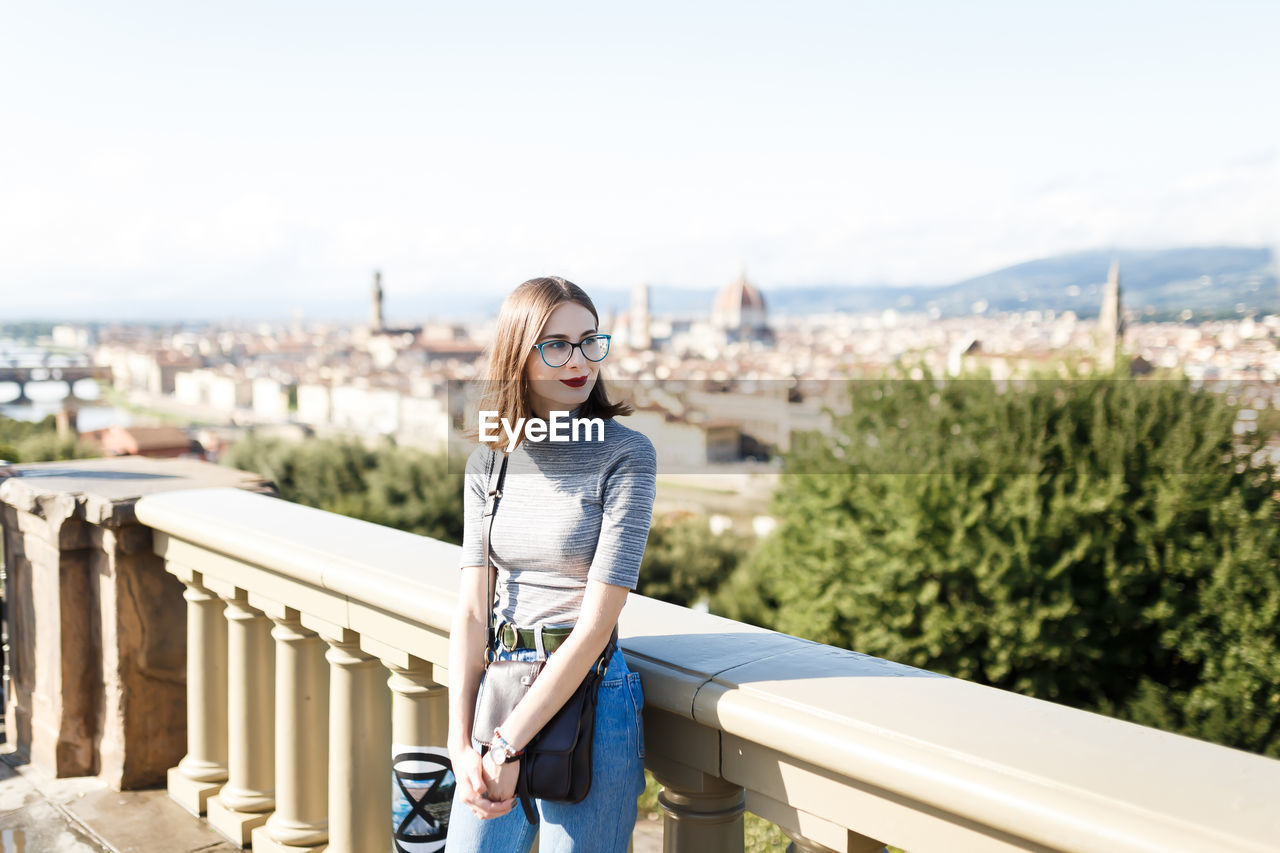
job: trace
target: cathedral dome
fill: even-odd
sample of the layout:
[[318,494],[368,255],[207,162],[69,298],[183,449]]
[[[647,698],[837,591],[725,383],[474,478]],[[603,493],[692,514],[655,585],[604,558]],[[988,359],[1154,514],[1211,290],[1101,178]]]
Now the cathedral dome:
[[713,314],[721,314],[733,312],[758,311],[763,313],[765,309],[764,299],[758,288],[747,279],[744,270],[737,279],[726,286],[717,294],[713,307]]
[[716,295],[712,310],[712,324],[725,330],[741,330],[761,328],[765,326],[766,311],[764,298],[759,289],[749,281],[744,270],[736,280],[727,285]]

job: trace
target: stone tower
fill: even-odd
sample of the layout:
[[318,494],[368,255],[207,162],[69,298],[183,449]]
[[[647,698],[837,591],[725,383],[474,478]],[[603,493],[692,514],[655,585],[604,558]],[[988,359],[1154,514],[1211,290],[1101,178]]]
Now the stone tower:
[[1099,368],[1106,373],[1114,370],[1123,337],[1123,320],[1121,310],[1121,287],[1118,260],[1113,259],[1106,284],[1098,324]]
[[383,291],[380,271],[375,271],[371,295],[371,304],[370,325],[372,331],[382,331],[385,327],[383,312]]
[[648,349],[651,345],[649,310],[649,284],[641,283],[633,287],[631,304],[629,312],[629,327],[628,332],[629,346],[636,349]]

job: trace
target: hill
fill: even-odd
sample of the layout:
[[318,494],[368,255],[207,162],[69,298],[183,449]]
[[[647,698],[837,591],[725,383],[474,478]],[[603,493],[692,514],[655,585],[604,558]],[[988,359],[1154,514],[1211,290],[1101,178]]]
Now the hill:
[[[802,314],[839,311],[882,311],[888,309],[910,312],[935,310],[942,316],[973,314],[976,305],[986,302],[986,311],[1070,310],[1082,317],[1097,316],[1111,259],[1119,260],[1124,307],[1155,317],[1171,317],[1188,308],[1200,317],[1236,313],[1237,305],[1262,312],[1280,310],[1280,293],[1270,248],[1209,247],[1154,250],[1101,249],[1033,260],[944,286],[857,286],[845,284],[763,288],[770,314]],[[706,315],[718,289],[654,286],[650,303],[655,314]],[[612,307],[622,310],[629,302],[629,291],[602,288],[594,298],[603,315]]]

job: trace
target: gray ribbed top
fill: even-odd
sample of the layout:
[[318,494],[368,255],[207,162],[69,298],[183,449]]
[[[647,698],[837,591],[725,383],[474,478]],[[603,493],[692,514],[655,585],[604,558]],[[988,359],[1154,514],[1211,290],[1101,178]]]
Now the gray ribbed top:
[[[588,578],[635,589],[650,526],[656,489],[656,454],[649,437],[610,418],[605,423],[604,440],[561,443],[525,441],[511,454],[491,533],[490,557],[498,572],[498,616],[521,626],[570,624],[577,620]],[[490,450],[481,444],[469,456],[465,471],[463,544],[459,567],[483,565],[482,522]],[[494,459],[495,477],[502,460]]]

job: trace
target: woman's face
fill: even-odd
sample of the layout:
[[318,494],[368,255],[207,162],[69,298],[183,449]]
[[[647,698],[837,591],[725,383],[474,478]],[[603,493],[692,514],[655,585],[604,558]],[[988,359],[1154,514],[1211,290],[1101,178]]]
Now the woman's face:
[[[535,414],[544,420],[549,419],[551,411],[569,411],[586,400],[593,387],[601,364],[584,358],[580,347],[573,347],[569,360],[562,366],[553,368],[546,364],[536,347],[531,347],[525,362],[525,373],[530,385],[530,404]],[[594,315],[582,305],[574,302],[566,302],[556,307],[548,318],[536,343],[552,340],[563,340],[577,344],[584,338],[597,332]],[[577,388],[565,382],[578,379]]]

